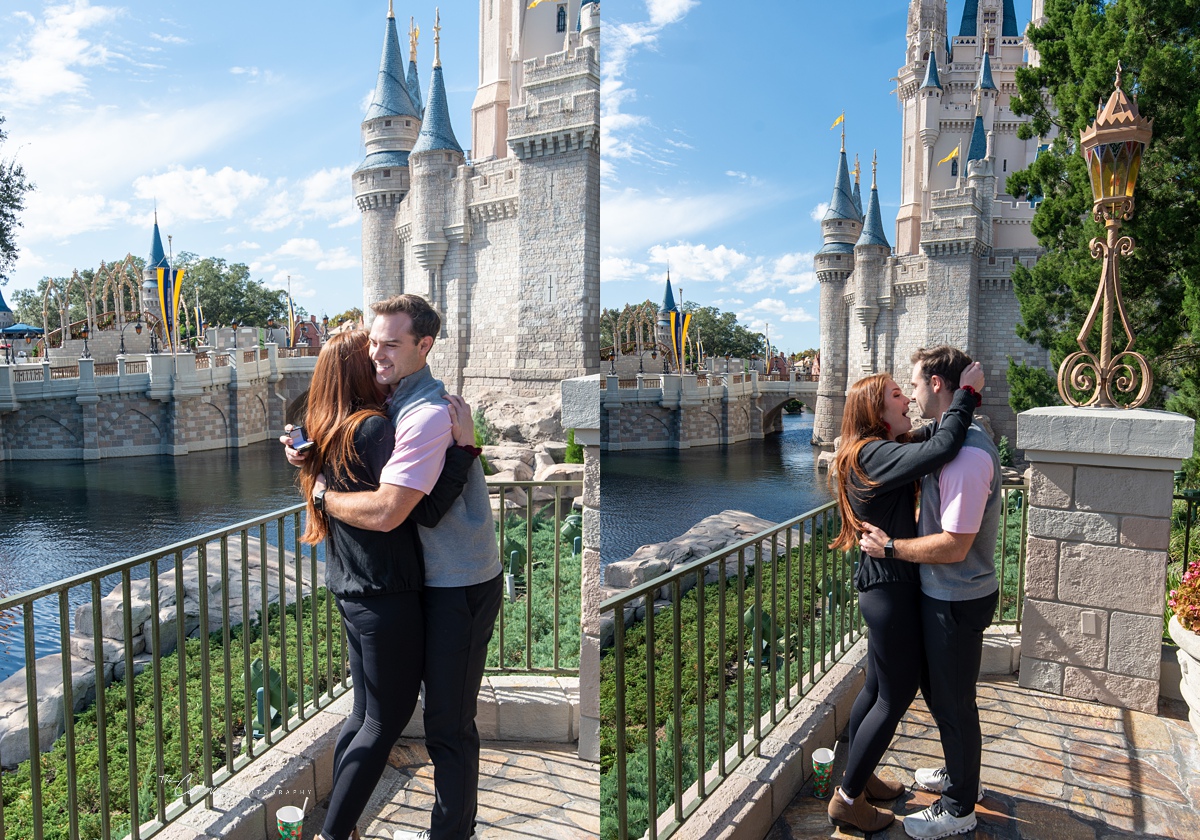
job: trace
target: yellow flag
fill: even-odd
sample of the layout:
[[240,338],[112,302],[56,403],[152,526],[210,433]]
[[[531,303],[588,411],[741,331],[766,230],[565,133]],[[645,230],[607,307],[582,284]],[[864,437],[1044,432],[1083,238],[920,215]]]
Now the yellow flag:
[[959,156],[959,148],[957,145],[948,155],[938,162],[938,166]]
[[532,9],[539,5],[544,0],[530,0],[527,6],[527,9]]
[[844,121],[844,111],[833,123],[830,128],[832,129],[836,127]]

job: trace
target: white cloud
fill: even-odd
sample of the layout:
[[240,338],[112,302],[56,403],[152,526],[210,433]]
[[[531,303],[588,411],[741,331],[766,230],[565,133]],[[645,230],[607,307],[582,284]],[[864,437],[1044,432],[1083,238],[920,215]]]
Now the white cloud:
[[[758,318],[764,321],[770,321],[786,323],[814,322],[815,318],[803,309],[789,305],[781,300],[773,298],[763,298],[750,306],[745,313],[746,318]],[[739,315],[739,319],[743,316]]]
[[355,165],[323,169],[305,178],[300,184],[301,195],[300,210],[305,213],[318,218],[333,219],[334,226],[344,226],[357,221],[360,216],[353,199],[349,185]]
[[351,269],[357,267],[361,264],[359,258],[351,254],[346,247],[340,246],[330,251],[326,251],[323,258],[315,264],[318,271]]
[[824,217],[830,206],[829,202],[821,202],[810,211],[810,218],[815,222],[819,223]]
[[204,167],[189,169],[174,167],[162,174],[137,178],[133,183],[135,195],[143,199],[157,199],[164,222],[174,219],[199,220],[210,220],[214,218],[230,219],[243,203],[259,194],[269,184],[266,178],[226,166],[210,175]]
[[78,69],[106,65],[112,56],[108,49],[83,37],[84,32],[113,20],[124,12],[116,7],[90,6],[86,0],[76,0],[70,4],[47,6],[40,24],[27,15],[23,17],[34,29],[27,38],[17,40],[16,55],[0,64],[0,100],[16,106],[35,106],[50,98],[86,93],[87,79]]
[[700,0],[647,0],[646,4],[652,24],[660,27],[677,22],[683,18],[689,10],[697,6]]
[[236,75],[247,75],[253,77],[259,76],[260,70],[256,67],[245,67],[235,66],[230,68],[230,73]]
[[343,245],[326,252],[317,240],[310,238],[294,238],[287,240],[269,256],[276,259],[292,258],[315,264],[316,270],[336,270],[352,268],[360,264],[358,258],[352,255]]
[[603,199],[602,243],[608,256],[620,255],[666,241],[686,239],[742,216],[759,204],[774,199],[767,191],[710,194],[690,196],[645,195],[633,188],[620,191],[607,190]]
[[258,250],[262,247],[257,243],[243,240],[236,245],[230,247],[235,250]]
[[645,278],[649,270],[648,265],[624,257],[607,257],[600,260],[600,272],[601,282],[611,282],[635,280],[641,280]]
[[162,43],[174,45],[185,45],[189,43],[187,40],[181,37],[173,35],[163,35],[156,33],[151,33],[149,37]]
[[650,260],[655,263],[669,265],[673,280],[680,282],[696,281],[697,282],[724,281],[735,271],[751,260],[747,255],[722,245],[711,248],[703,244],[680,243],[669,247],[655,246],[650,249]]

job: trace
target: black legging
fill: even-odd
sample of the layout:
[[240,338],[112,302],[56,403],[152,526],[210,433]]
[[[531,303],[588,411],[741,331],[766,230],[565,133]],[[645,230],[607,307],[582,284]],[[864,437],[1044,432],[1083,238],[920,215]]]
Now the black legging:
[[916,695],[921,679],[924,660],[920,585],[914,582],[881,584],[859,594],[860,609],[869,629],[866,682],[853,704],[849,725],[849,754],[842,785],[843,792],[852,799],[860,795],[891,741],[898,724]]
[[401,734],[416,705],[424,661],[424,620],[419,590],[357,598],[336,599],[346,627],[350,649],[349,656],[354,695],[353,709],[343,726],[335,747],[332,793],[322,833],[326,840],[347,840],[382,775],[390,750]]

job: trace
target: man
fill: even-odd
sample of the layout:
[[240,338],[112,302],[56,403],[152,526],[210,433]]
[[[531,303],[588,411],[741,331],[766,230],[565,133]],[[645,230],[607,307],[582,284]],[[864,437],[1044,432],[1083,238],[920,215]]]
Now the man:
[[[480,742],[474,719],[488,645],[501,602],[502,580],[492,513],[482,467],[475,461],[462,494],[435,529],[419,529],[427,574],[422,599],[425,617],[424,720],[427,748],[434,766],[435,803],[428,832],[396,832],[395,840],[466,840],[473,835],[477,803]],[[356,527],[387,532],[403,520],[438,479],[452,438],[442,382],[434,379],[425,360],[441,327],[440,317],[421,296],[405,294],[374,304],[369,349],[379,383],[390,391],[388,409],[396,428],[396,446],[375,491],[351,493],[328,491],[319,483],[313,494],[328,515]],[[297,465],[303,458],[288,448],[288,460]]]
[[[999,595],[993,556],[1002,509],[998,452],[990,437],[977,422],[969,429],[965,445],[953,462],[922,479],[918,538],[893,540],[877,528],[865,523],[860,546],[873,557],[894,557],[921,564],[922,622],[927,665],[921,690],[938,726],[946,765],[935,770],[919,769],[915,775],[918,786],[943,794],[931,807],[903,819],[905,831],[911,837],[931,840],[972,830],[976,827],[975,804],[981,797],[980,770],[982,742],[976,696],[984,630],[990,625]],[[913,396],[923,417],[939,419],[951,402],[960,374],[972,361],[964,352],[944,345],[914,352],[912,378]]]

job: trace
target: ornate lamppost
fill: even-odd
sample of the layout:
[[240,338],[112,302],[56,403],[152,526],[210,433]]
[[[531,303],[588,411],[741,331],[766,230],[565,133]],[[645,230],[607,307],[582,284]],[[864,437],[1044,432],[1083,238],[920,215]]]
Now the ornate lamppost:
[[[124,330],[129,327],[131,323],[127,322],[121,327],[120,335],[119,355],[124,356],[126,353],[124,342]],[[138,336],[143,332],[143,325],[140,312],[136,321],[133,325]]]
[[[1119,258],[1134,252],[1133,238],[1118,235],[1123,221],[1133,218],[1134,190],[1144,151],[1151,138],[1153,120],[1141,118],[1135,99],[1129,99],[1122,88],[1122,67],[1118,62],[1114,90],[1092,125],[1081,132],[1081,148],[1086,162],[1093,195],[1093,218],[1105,224],[1106,239],[1094,238],[1090,244],[1092,257],[1103,260],[1098,290],[1077,339],[1080,350],[1066,357],[1058,370],[1058,391],[1065,403],[1078,406],[1119,407],[1113,393],[1129,394],[1137,390],[1136,396],[1122,407],[1135,408],[1147,402],[1152,384],[1152,374],[1144,357],[1132,350],[1134,336],[1120,295]],[[1101,320],[1101,342],[1099,358],[1089,351],[1086,342],[1099,316]],[[1114,353],[1113,318],[1118,315],[1127,340],[1123,348]]]
[[89,326],[85,323],[81,329],[80,333],[85,345],[84,351],[81,358],[90,359],[91,355],[88,346],[88,341],[90,333]]

